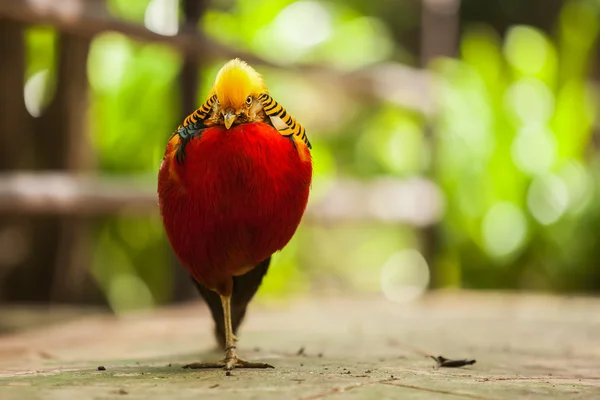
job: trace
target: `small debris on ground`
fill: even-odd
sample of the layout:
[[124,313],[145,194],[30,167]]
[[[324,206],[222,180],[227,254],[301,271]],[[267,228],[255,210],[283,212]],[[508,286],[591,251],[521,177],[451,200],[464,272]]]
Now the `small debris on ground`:
[[103,366],[98,366],[97,369],[99,371],[104,371],[107,369]]
[[122,395],[127,395],[128,393],[129,392],[122,388],[114,392],[115,394]]
[[226,371],[226,376],[231,376],[231,371]]
[[436,361],[438,369],[440,367],[456,368],[471,365],[476,363],[476,360],[469,360],[465,359],[459,360],[454,360],[448,359],[442,356],[431,356],[429,357]]
[[317,355],[320,359],[323,355],[323,353],[318,353]]
[[213,389],[219,386],[219,384],[214,384],[210,386],[209,385],[209,389]]
[[303,347],[302,347],[297,351],[296,355],[299,356],[304,355],[305,349],[304,345]]
[[39,351],[38,353],[41,358],[46,359],[54,359],[55,357],[49,353],[44,351]]

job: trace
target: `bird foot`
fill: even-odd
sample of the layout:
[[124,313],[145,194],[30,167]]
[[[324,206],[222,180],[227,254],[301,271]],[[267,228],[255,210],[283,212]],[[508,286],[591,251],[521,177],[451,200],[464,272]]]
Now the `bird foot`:
[[275,368],[271,365],[266,363],[256,362],[252,362],[237,358],[238,357],[231,357],[233,358],[222,360],[217,362],[195,363],[187,364],[182,368],[191,369],[202,369],[219,368],[223,368],[227,371],[230,371],[235,368],[249,368],[258,369]]

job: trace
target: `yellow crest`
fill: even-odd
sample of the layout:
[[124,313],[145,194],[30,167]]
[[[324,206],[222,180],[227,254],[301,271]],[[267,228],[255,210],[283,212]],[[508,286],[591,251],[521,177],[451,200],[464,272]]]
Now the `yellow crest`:
[[268,91],[261,75],[245,62],[237,58],[228,62],[221,68],[216,77],[211,94],[216,94],[218,100],[223,108],[228,108],[239,109],[244,105],[248,96],[257,96],[262,93],[267,93]]

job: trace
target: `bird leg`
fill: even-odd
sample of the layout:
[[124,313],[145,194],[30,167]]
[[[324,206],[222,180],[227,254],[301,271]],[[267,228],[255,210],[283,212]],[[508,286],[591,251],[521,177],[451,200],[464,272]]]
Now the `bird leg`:
[[213,368],[223,368],[227,371],[230,371],[234,368],[275,368],[269,364],[246,361],[237,357],[236,346],[237,339],[233,333],[231,313],[231,297],[220,295],[224,314],[225,332],[225,358],[219,362],[195,363],[185,365],[184,368],[196,369]]

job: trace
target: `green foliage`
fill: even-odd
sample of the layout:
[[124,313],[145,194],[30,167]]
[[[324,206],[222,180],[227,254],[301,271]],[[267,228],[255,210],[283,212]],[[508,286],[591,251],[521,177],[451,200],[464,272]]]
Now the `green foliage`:
[[[180,114],[179,96],[177,79],[181,63],[179,55],[164,45],[140,44],[116,33],[106,33],[95,39],[90,50],[88,70],[92,96],[91,115],[91,130],[97,149],[100,168],[107,173],[145,173],[149,174],[148,184],[155,185],[157,172],[168,136],[177,125]],[[148,306],[168,300],[171,295],[172,267],[160,220],[157,216],[149,220],[125,218],[108,218],[100,226],[93,267],[94,274],[105,291],[112,307],[117,311]]]
[[[599,289],[597,228],[600,223],[600,200],[594,189],[600,177],[600,158],[590,145],[597,104],[586,81],[591,54],[598,38],[600,1],[567,1],[558,21],[555,35],[551,37],[528,25],[512,26],[503,38],[485,23],[466,27],[460,38],[459,59],[437,59],[430,69],[436,78],[435,95],[440,112],[433,120],[384,102],[345,96],[332,82],[316,82],[297,73],[260,67],[275,97],[307,127],[312,142],[315,174],[311,203],[320,199],[336,178],[347,176],[358,178],[432,176],[441,187],[446,198],[446,210],[440,225],[435,285],[448,287],[499,288],[535,288],[547,290]],[[391,2],[213,0],[199,27],[216,41],[281,64],[316,63],[351,71],[398,58],[405,50],[394,41],[388,9],[405,10],[400,23],[410,27],[416,16],[414,6]],[[88,67],[91,90],[90,131],[95,144],[101,172],[113,174],[140,173],[149,176],[145,184],[154,185],[167,138],[187,110],[181,110],[178,75],[181,67],[181,56],[167,46],[138,43],[122,35],[110,32],[99,35],[92,42]],[[266,300],[309,292],[380,291],[382,267],[397,259],[400,250],[423,246],[417,229],[377,224],[345,224],[338,226],[304,224],[288,247],[274,258],[274,264],[259,295]],[[149,219],[123,217],[99,220],[92,270],[115,310],[152,306],[169,300],[174,266],[158,215]],[[32,86],[31,92],[49,97],[55,72],[55,32],[46,28],[30,29],[27,78],[47,70],[47,76]],[[113,15],[143,24],[150,0],[108,0]],[[198,105],[204,99],[223,60],[215,60],[199,72]],[[425,135],[425,125],[432,129],[435,138]]]
[[119,34],[107,33],[95,38],[90,51],[88,72],[93,95],[91,118],[93,133],[99,152],[101,168],[106,171],[117,172],[151,172],[157,168],[163,155],[165,140],[177,125],[180,112],[177,78],[181,63],[179,55],[164,45],[138,44]]
[[449,206],[442,227],[446,245],[439,257],[442,267],[451,270],[462,269],[463,284],[469,287],[528,288],[571,290],[575,287],[590,289],[589,278],[598,273],[596,268],[590,268],[589,260],[596,259],[597,250],[588,245],[580,245],[581,236],[564,233],[586,230],[590,223],[588,217],[596,214],[597,203],[592,201],[594,183],[590,167],[589,148],[593,126],[595,104],[585,80],[592,47],[598,36],[597,11],[584,2],[567,2],[561,15],[556,39],[528,26],[514,26],[502,41],[487,27],[477,26],[466,30],[461,41],[461,60],[439,60],[433,69],[442,80],[439,88],[441,113],[436,123],[439,136],[435,173],[447,196]]
[[386,59],[392,53],[393,45],[388,29],[377,19],[362,15],[355,10],[340,3],[284,0],[274,0],[258,2],[251,0],[238,0],[232,8],[226,10],[210,9],[205,15],[202,26],[206,34],[224,43],[253,52],[266,59],[282,64],[290,64],[296,62],[315,62],[329,64],[349,69],[362,67]]
[[134,22],[143,22],[145,13],[148,6],[152,0],[107,0],[107,6],[110,12],[116,16],[120,17],[120,18]]

